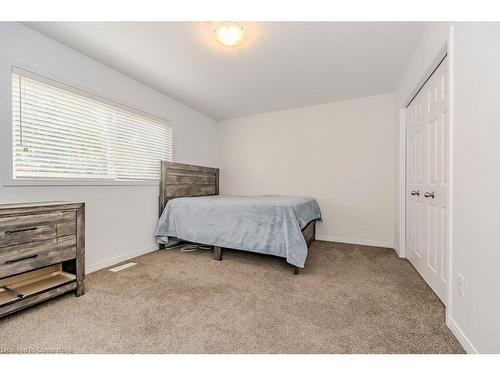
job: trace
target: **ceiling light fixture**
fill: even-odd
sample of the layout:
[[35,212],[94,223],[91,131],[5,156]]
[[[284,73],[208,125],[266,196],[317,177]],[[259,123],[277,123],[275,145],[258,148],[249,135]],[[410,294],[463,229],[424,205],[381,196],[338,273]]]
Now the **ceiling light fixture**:
[[236,46],[242,42],[244,38],[244,30],[243,26],[235,22],[222,22],[217,24],[214,30],[217,40],[221,43],[226,46],[232,47]]

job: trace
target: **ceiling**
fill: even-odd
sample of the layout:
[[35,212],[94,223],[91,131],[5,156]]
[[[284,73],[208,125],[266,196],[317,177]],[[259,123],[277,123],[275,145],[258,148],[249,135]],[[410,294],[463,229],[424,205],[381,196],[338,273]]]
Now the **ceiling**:
[[393,91],[407,64],[425,27],[426,23],[384,22],[243,22],[248,37],[237,47],[224,47],[216,41],[212,31],[215,23],[206,22],[30,22],[25,25],[42,33],[207,114],[217,120],[388,92]]

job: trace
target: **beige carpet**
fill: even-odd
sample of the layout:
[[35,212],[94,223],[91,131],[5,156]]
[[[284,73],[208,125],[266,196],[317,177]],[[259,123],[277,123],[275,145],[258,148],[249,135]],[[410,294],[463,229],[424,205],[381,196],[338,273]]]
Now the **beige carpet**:
[[137,266],[115,273],[105,270],[87,275],[87,294],[77,299],[72,293],[0,320],[0,352],[17,351],[57,351],[83,353],[463,353],[462,348],[445,324],[444,307],[408,262],[397,257],[393,250],[317,241],[313,245],[305,268],[298,277],[293,275],[292,268],[283,259],[235,251],[225,251],[223,262],[214,261],[210,250],[184,254],[176,250],[160,251],[136,258]]

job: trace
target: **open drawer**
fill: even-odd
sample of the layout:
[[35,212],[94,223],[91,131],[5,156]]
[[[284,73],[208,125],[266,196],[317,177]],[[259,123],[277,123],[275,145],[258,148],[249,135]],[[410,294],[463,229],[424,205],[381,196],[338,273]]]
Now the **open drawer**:
[[50,266],[6,278],[0,279],[0,307],[9,303],[29,298],[30,297],[75,281],[77,276],[62,270],[62,263]]

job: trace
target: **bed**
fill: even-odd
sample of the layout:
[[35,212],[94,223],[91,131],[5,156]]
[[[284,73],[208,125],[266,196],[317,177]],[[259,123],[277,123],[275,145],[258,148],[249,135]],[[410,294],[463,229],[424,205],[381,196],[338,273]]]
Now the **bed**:
[[156,240],[163,248],[174,241],[181,240],[213,247],[215,260],[222,260],[222,252],[223,248],[261,253],[285,258],[294,268],[294,272],[298,275],[299,268],[303,268],[307,257],[308,249],[315,238],[315,221],[322,217],[317,202],[311,197],[270,196],[219,196],[219,169],[193,165],[161,161],[161,171],[159,206],[160,217],[156,232]]

